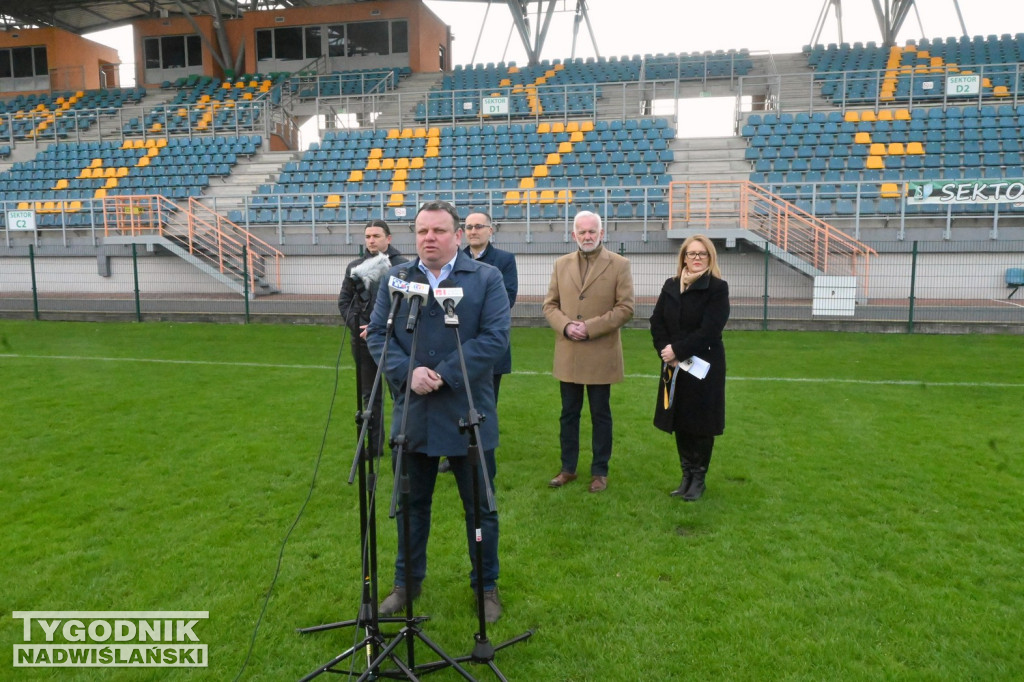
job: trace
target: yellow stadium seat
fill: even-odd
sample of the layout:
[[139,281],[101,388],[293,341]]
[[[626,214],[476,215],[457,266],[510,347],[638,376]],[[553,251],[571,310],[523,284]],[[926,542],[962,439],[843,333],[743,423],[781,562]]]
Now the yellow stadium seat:
[[571,190],[559,190],[557,193],[557,203],[562,204],[567,204],[571,203],[573,198],[573,194]]
[[402,157],[395,160],[395,169],[408,169],[410,165],[410,160],[406,157]]
[[894,119],[892,110],[884,109],[878,112],[877,117],[877,121],[891,121]]
[[906,152],[903,143],[899,142],[892,142],[888,144],[887,153],[890,155],[904,155]]
[[427,132],[425,128],[415,128],[414,138],[423,138],[427,137]]
[[547,165],[542,164],[535,166],[532,173],[533,177],[548,177],[548,169]]
[[54,190],[60,190],[67,189],[68,185],[68,180],[64,178],[59,178],[55,184],[52,188]]
[[346,182],[362,182],[363,178],[363,170],[351,170]]
[[371,159],[378,159],[382,158],[383,154],[383,150],[380,148],[371,148],[368,158]]
[[424,168],[424,161],[422,157],[416,157],[410,160],[410,169],[420,169]]
[[875,112],[870,110],[867,110],[860,113],[860,120],[866,122],[873,122],[877,120],[877,116]]
[[575,121],[571,121],[565,124],[565,132],[571,133],[580,131],[579,122]]
[[515,205],[520,203],[520,194],[517,190],[506,191],[504,202],[502,202],[506,205]]
[[904,108],[896,109],[894,116],[895,120],[902,121],[907,121],[911,120],[911,115],[909,110]]
[[401,131],[397,128],[393,128],[388,130],[386,137],[388,139],[399,139],[401,135]]
[[884,198],[899,198],[900,196],[899,188],[897,183],[884,183],[881,185],[880,196]]
[[536,132],[539,134],[549,134],[552,132],[549,122],[542,122],[538,124]]
[[369,158],[366,165],[366,170],[382,170],[382,160],[378,158]]
[[391,191],[394,193],[405,192],[407,188],[407,184],[405,180],[394,179],[392,182]]
[[391,157],[387,157],[380,160],[380,170],[394,170],[396,166],[396,162],[395,158]]
[[560,143],[559,142],[558,151],[559,154],[568,154],[572,152],[573,144],[568,141],[564,141]]
[[869,169],[877,169],[879,170],[884,169],[884,162],[881,156],[873,155],[869,155],[866,160],[866,167]]
[[594,121],[585,121],[580,124],[579,131],[584,133],[594,131]]
[[402,130],[400,135],[400,139],[412,139],[414,135],[414,132],[412,128],[406,128]]
[[107,197],[107,192],[105,188],[100,188],[94,191],[94,198],[99,199]]
[[993,88],[993,96],[998,97],[1008,97],[1010,93],[1007,86],[1003,85],[998,85]]
[[90,167],[93,168],[97,168],[102,167],[104,161],[100,158],[95,158],[91,160]]
[[871,136],[869,132],[864,131],[860,131],[855,133],[854,142],[858,144],[871,144]]
[[554,152],[547,155],[545,163],[549,166],[553,165],[557,165],[561,163],[561,157],[559,153]]
[[395,181],[406,181],[408,178],[408,170],[404,168],[397,168],[394,172],[392,179]]
[[565,124],[559,121],[557,122],[551,122],[551,132],[555,134],[559,134],[560,133],[565,132]]
[[404,205],[404,195],[400,193],[391,194],[388,202],[388,206],[395,207],[399,207]]
[[17,207],[18,210],[28,210],[32,207],[31,206],[30,202],[29,202],[21,201],[23,202],[18,202]]
[[539,198],[539,204],[551,204],[555,203],[556,199],[555,190],[541,190]]
[[869,155],[877,156],[881,156],[886,154],[886,143],[871,143],[869,150]]
[[534,177],[524,177],[520,179],[519,185],[521,189],[530,189],[536,186]]
[[853,122],[855,123],[860,121],[860,117],[857,111],[850,110],[845,113],[844,118],[844,122]]
[[327,199],[324,205],[325,208],[338,208],[341,203],[341,199],[340,195],[336,194],[328,195]]

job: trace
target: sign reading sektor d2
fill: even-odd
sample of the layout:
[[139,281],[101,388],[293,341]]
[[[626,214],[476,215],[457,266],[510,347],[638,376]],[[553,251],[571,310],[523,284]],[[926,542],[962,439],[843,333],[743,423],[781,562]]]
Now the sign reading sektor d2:
[[12,617],[23,622],[23,643],[13,644],[13,667],[208,667],[208,646],[201,643],[194,629],[200,621],[210,617],[207,611],[14,611]]
[[948,76],[946,80],[946,94],[955,96],[958,95],[976,95],[980,93],[981,79],[980,75],[972,74],[970,75],[964,75]]

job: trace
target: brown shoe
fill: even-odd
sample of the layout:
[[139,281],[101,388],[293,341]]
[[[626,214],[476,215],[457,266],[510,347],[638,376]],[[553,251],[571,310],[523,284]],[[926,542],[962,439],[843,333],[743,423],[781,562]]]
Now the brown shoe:
[[593,476],[589,488],[589,492],[594,493],[604,491],[607,487],[607,476]]
[[558,488],[577,479],[577,474],[564,471],[561,471],[558,475],[549,481],[549,487]]

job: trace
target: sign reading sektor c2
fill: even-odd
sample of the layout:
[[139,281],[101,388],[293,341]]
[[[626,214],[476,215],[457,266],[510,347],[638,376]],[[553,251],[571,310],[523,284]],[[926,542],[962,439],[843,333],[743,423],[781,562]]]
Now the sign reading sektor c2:
[[14,611],[12,617],[23,622],[23,643],[13,644],[13,667],[208,667],[208,648],[200,640],[195,630],[199,621],[209,618],[208,611]]

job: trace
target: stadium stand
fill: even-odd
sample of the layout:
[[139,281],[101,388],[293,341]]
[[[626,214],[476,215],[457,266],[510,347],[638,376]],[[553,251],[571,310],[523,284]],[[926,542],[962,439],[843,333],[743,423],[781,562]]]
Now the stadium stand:
[[581,205],[607,201],[613,205],[616,218],[625,220],[666,213],[665,191],[670,180],[666,167],[673,157],[667,142],[676,135],[665,118],[618,121],[480,125],[379,130],[329,131],[320,143],[312,145],[299,161],[286,164],[276,184],[261,187],[246,218],[246,223],[308,222],[314,214],[318,221],[336,221],[348,215],[354,221],[383,215],[393,220],[409,214],[420,202],[420,196],[446,194],[460,205],[488,206],[495,219],[521,216],[528,205],[539,219],[558,220]]
[[[108,196],[143,194],[160,194],[175,199],[199,196],[214,177],[227,177],[240,157],[253,154],[261,140],[243,136],[235,137],[125,139],[120,143],[111,141],[52,144],[30,161],[14,163],[10,170],[0,173],[0,195],[20,209],[33,208],[40,214],[40,225],[86,226],[90,219],[80,213],[91,199],[101,199]],[[61,213],[68,216],[61,222]]]
[[21,95],[0,101],[0,138],[18,140],[47,139],[51,140],[67,138],[77,130],[88,130],[101,116],[114,116],[123,105],[140,103],[147,93],[144,88],[110,89]]

